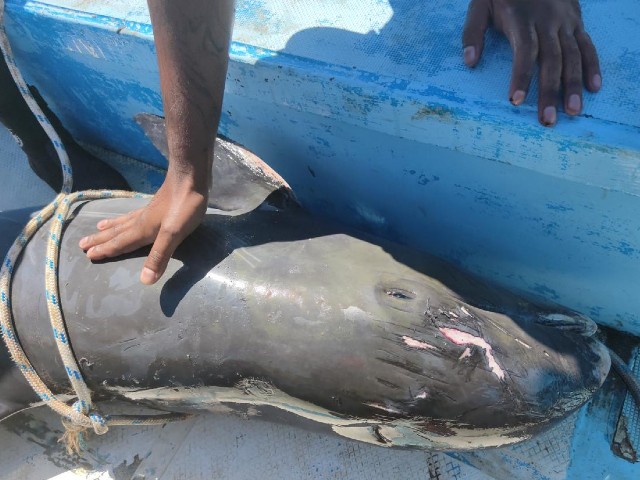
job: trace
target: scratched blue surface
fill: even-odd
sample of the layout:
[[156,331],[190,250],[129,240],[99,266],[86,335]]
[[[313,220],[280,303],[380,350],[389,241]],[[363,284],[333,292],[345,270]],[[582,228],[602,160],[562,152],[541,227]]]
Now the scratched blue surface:
[[637,480],[640,476],[640,464],[631,462],[612,455],[610,450],[615,428],[620,412],[620,404],[616,403],[610,393],[601,389],[588,404],[580,410],[573,438],[571,449],[571,461],[566,473],[566,478],[572,480]]
[[[287,179],[305,205],[314,211],[434,253],[505,285],[573,307],[602,323],[640,335],[640,216],[640,100],[635,83],[640,76],[640,42],[629,41],[640,31],[640,5],[633,0],[583,1],[586,26],[600,49],[604,88],[598,95],[585,94],[584,114],[573,120],[561,114],[558,126],[549,130],[537,125],[535,89],[523,108],[512,107],[506,100],[511,58],[507,43],[495,34],[488,35],[484,58],[476,71],[468,71],[461,62],[460,36],[466,0],[433,0],[427,9],[423,2],[372,0],[297,2],[290,0],[239,0],[221,130],[258,153]],[[7,0],[7,26],[19,66],[77,138],[157,165],[165,164],[131,119],[138,112],[162,113],[154,47],[144,0],[99,2],[64,0],[42,2]]]

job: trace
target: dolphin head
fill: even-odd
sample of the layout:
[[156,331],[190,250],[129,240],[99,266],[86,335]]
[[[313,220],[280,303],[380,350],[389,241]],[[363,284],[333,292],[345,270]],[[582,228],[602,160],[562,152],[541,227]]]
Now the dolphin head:
[[[259,339],[257,344],[246,335],[232,343],[234,352],[249,348],[265,352],[268,361],[253,373],[262,378],[278,378],[277,387],[327,409],[360,418],[377,418],[386,425],[395,424],[393,445],[428,443],[430,448],[462,448],[469,437],[469,448],[478,447],[478,438],[524,438],[564,417],[586,402],[604,380],[611,364],[605,347],[595,339],[543,319],[563,318],[561,325],[585,323],[584,317],[559,306],[530,301],[426,254],[352,232],[320,232],[301,215],[285,223],[306,234],[300,240],[289,234],[264,242],[254,233],[252,241],[233,245],[228,226],[217,233],[230,248],[228,256],[210,272],[209,279],[228,285],[228,271],[240,281],[242,309],[250,312],[252,335]],[[239,230],[262,215],[277,216],[283,213],[257,212],[253,220],[249,217],[232,222]],[[286,356],[287,361],[272,362],[277,355]],[[372,432],[374,438],[384,434]]]

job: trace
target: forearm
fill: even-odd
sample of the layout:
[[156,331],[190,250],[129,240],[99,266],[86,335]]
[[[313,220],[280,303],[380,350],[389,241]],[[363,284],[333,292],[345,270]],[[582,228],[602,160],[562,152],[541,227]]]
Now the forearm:
[[213,145],[220,117],[228,59],[228,51],[233,22],[234,0],[148,0],[157,52],[170,158],[168,173],[178,181],[192,182],[195,189],[203,192],[209,189]]

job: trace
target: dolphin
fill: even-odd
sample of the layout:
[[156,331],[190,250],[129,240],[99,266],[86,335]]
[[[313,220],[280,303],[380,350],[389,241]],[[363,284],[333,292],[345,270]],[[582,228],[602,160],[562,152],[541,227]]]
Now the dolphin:
[[[125,213],[144,204],[144,199],[106,199],[77,205],[62,239],[59,271],[60,301],[74,352],[85,380],[97,399],[118,399],[170,412],[218,412],[261,417],[317,429],[381,446],[456,451],[501,446],[525,440],[560,421],[585,403],[602,384],[611,366],[608,351],[593,335],[594,323],[581,315],[555,304],[533,301],[490,283],[433,256],[315,217],[300,207],[287,183],[257,157],[234,143],[217,139],[210,207],[203,223],[178,249],[160,283],[145,287],[137,280],[147,249],[114,260],[92,263],[76,245],[100,219]],[[28,244],[15,271],[11,302],[18,336],[35,369],[56,394],[70,394],[67,379],[49,327],[44,288],[46,225]],[[39,403],[4,350],[0,348],[0,420]],[[165,152],[163,119],[143,114],[137,120],[160,150]],[[12,241],[26,212],[4,212],[0,218],[2,247]]]

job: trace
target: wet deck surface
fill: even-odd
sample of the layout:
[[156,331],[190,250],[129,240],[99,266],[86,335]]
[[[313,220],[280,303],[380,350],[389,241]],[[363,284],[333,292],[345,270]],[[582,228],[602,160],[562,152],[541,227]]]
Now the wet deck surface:
[[508,449],[486,451],[466,458],[482,468],[484,472],[442,453],[391,450],[310,432],[293,427],[273,424],[257,419],[247,420],[226,415],[205,415],[159,429],[153,427],[112,429],[105,437],[91,438],[89,450],[81,457],[69,457],[57,440],[62,432],[59,419],[46,409],[37,409],[12,418],[0,426],[0,445],[6,446],[0,453],[0,461],[5,473],[2,478],[14,480],[65,479],[118,480],[132,479],[237,480],[257,478],[363,480],[372,478],[402,480],[426,479],[435,480],[529,480],[533,478],[559,480],[565,478],[570,458],[570,438],[576,415],[540,438]]

